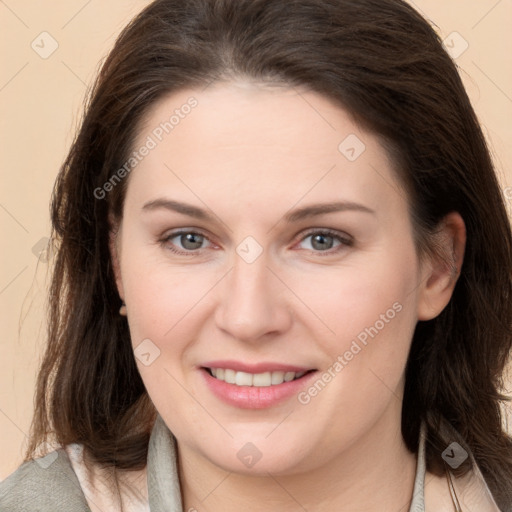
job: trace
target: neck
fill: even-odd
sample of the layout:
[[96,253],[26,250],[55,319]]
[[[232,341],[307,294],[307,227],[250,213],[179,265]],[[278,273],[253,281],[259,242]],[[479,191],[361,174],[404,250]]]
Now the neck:
[[315,511],[334,510],[342,512],[379,512],[386,510],[408,511],[411,504],[416,470],[416,456],[407,450],[400,431],[400,421],[392,421],[383,417],[367,434],[342,453],[337,454],[325,464],[308,472],[289,475],[248,476],[225,471],[186,447],[178,446],[178,462],[184,510],[207,512],[231,512],[247,509],[248,505],[264,501],[264,509],[285,512],[301,510]]

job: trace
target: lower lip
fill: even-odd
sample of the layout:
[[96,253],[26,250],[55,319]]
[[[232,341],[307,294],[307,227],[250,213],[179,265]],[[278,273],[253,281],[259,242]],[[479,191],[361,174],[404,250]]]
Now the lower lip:
[[280,384],[276,385],[262,387],[250,386],[239,386],[217,379],[209,374],[207,370],[201,369],[207,385],[213,394],[226,403],[239,408],[248,409],[261,409],[268,408],[281,403],[300,392],[314,375],[316,371],[309,373],[298,379]]

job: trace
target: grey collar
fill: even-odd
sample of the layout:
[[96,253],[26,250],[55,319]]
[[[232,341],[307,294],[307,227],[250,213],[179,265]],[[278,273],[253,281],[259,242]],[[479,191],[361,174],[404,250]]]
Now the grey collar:
[[426,436],[426,426],[425,422],[422,422],[420,428],[416,475],[413,492],[413,499],[410,507],[409,512],[425,512],[425,507],[424,490],[426,470],[425,452]]
[[148,450],[147,465],[148,497],[151,512],[182,512],[182,508],[180,486],[178,476],[176,441],[163,420],[158,413],[156,420],[151,433]]

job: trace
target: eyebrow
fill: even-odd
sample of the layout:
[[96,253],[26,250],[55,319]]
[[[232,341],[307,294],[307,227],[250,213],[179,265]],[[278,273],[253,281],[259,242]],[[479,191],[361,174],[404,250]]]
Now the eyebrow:
[[[337,201],[339,202],[321,203],[315,204],[296,209],[288,212],[283,217],[286,222],[290,223],[297,222],[304,219],[329,213],[349,211],[357,211],[374,215],[375,211],[361,204],[348,201]],[[143,204],[142,211],[152,211],[160,209],[165,209],[186,215],[201,220],[206,220],[213,221],[215,217],[203,209],[186,203],[164,198],[158,198]]]
[[293,210],[284,215],[284,219],[288,222],[296,222],[303,219],[325,214],[336,212],[353,211],[358,211],[375,215],[375,211],[361,204],[348,201],[337,201],[339,202],[321,203],[312,205]]

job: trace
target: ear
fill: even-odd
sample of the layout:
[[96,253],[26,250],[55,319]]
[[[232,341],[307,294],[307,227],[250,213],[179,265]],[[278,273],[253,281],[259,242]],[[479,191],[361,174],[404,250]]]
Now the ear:
[[120,268],[120,243],[121,223],[116,221],[110,214],[109,216],[109,248],[112,266],[118,291],[120,297],[124,302],[124,291]]
[[464,221],[458,212],[450,212],[441,222],[438,229],[434,235],[434,251],[422,262],[422,279],[418,296],[418,320],[431,320],[440,314],[449,302],[451,298],[462,267],[466,242],[466,230]]

